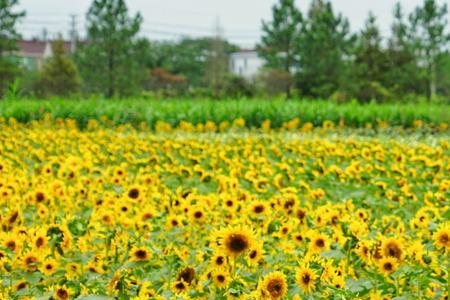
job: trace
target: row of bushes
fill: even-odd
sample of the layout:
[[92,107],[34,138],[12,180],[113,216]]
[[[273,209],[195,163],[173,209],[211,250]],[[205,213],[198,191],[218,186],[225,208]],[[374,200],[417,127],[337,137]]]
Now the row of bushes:
[[328,120],[337,123],[344,121],[346,126],[357,127],[363,127],[370,123],[375,124],[380,121],[384,121],[393,126],[413,127],[418,119],[425,123],[438,125],[450,122],[450,105],[444,104],[417,103],[413,104],[390,103],[380,104],[375,103],[361,104],[355,102],[340,104],[331,101],[315,100],[273,100],[269,101],[261,100],[225,100],[221,101],[207,100],[191,100],[175,99],[162,101],[129,99],[125,100],[103,100],[97,99],[77,100],[54,99],[50,100],[10,100],[0,101],[0,117],[8,118],[12,117],[23,123],[44,118],[45,114],[50,113],[53,119],[60,118],[75,118],[80,126],[85,126],[90,119],[100,120],[105,117],[117,124],[129,123],[135,125],[145,122],[150,126],[154,127],[157,121],[164,121],[176,127],[182,120],[196,124],[212,121],[217,124],[223,121],[232,122],[237,119],[244,118],[247,127],[260,127],[265,120],[270,120],[272,127],[280,127],[285,122],[298,118],[302,123],[310,122],[317,126]]

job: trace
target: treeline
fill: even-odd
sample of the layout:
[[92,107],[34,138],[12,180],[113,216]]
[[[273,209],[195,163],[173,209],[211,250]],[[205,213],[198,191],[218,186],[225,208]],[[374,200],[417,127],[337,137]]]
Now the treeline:
[[394,18],[389,37],[382,37],[375,15],[369,14],[364,28],[359,33],[352,33],[348,19],[334,10],[331,1],[313,0],[308,11],[302,12],[295,4],[295,0],[281,0],[274,6],[271,20],[262,21],[263,36],[257,47],[258,54],[266,61],[265,68],[252,81],[229,73],[229,55],[239,49],[221,36],[219,27],[214,37],[196,38],[184,38],[179,41],[163,42],[150,41],[140,35],[143,19],[140,14],[130,15],[124,0],[94,0],[86,16],[87,38],[78,42],[75,53],[67,54],[64,50],[62,40],[53,42],[53,56],[47,60],[39,71],[25,70],[19,66],[18,59],[14,57],[20,35],[15,28],[16,23],[25,16],[25,12],[15,12],[16,0],[0,0],[0,95],[11,98],[22,95],[42,97],[49,96],[97,95],[104,97],[128,97],[132,96],[165,97],[205,97],[218,98],[231,97],[278,96],[332,99],[339,101],[354,99],[364,102],[375,100],[380,102],[392,100],[414,101],[420,98],[437,99],[447,99],[450,94],[450,61],[447,5],[441,5],[435,0],[425,0],[407,16],[399,3],[393,8]]
[[273,8],[273,20],[263,23],[264,35],[258,49],[275,75],[291,78],[290,85],[285,86],[287,95],[293,90],[301,95],[316,98],[331,98],[342,99],[355,98],[361,101],[414,98],[421,95],[431,98],[450,95],[450,64],[447,4],[440,5],[434,0],[425,0],[421,6],[417,7],[407,17],[400,3],[396,4],[393,11],[394,19],[389,37],[385,38],[381,35],[376,17],[370,13],[363,29],[357,34],[351,33],[348,19],[342,15],[335,12],[330,1],[314,0],[306,13],[302,13],[295,5],[295,0],[281,0]]

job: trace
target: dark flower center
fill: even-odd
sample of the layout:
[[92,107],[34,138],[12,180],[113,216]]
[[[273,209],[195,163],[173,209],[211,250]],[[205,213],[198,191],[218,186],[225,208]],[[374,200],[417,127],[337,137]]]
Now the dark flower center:
[[186,283],[190,284],[194,279],[195,275],[195,271],[193,268],[189,267],[188,267],[181,271],[181,272],[178,277],[178,280],[183,279]]
[[129,197],[133,199],[137,199],[139,196],[139,190],[135,188],[134,188],[130,190],[128,194]]
[[146,251],[141,249],[142,250],[137,250],[135,253],[136,257],[140,259],[145,259],[147,257],[147,253]]
[[325,242],[322,238],[318,238],[320,239],[317,239],[315,243],[317,247],[322,248],[325,246]]
[[57,296],[61,299],[68,299],[69,297],[69,293],[66,293],[68,292],[64,289],[59,289],[56,293]]
[[40,203],[41,202],[45,200],[45,197],[43,193],[39,192],[36,194],[36,202]]
[[220,256],[216,258],[216,264],[218,265],[222,265],[224,262],[224,257],[222,256]]
[[282,289],[282,284],[279,280],[275,280],[268,283],[267,289],[272,296],[277,297],[281,295]]
[[265,210],[264,209],[263,205],[258,205],[254,207],[254,212],[257,213],[261,213]]
[[384,269],[387,271],[391,271],[393,269],[393,265],[389,262],[388,262],[384,264]]
[[248,248],[248,243],[247,239],[243,236],[239,234],[234,234],[236,235],[232,235],[228,242],[228,248],[234,252],[238,253],[242,252]]
[[302,279],[302,280],[304,284],[308,284],[309,283],[311,279],[309,274],[303,274]]

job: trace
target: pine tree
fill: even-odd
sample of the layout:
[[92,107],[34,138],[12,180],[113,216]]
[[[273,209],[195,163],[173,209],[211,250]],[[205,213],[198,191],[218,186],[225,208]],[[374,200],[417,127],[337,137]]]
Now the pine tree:
[[87,43],[77,56],[77,60],[80,66],[80,70],[84,81],[87,85],[87,90],[93,92],[101,93],[107,97],[123,96],[135,93],[139,90],[140,84],[145,75],[145,67],[133,58],[140,47],[136,47],[138,40],[137,36],[142,22],[142,17],[138,14],[132,18],[128,16],[128,10],[124,0],[94,0],[87,14],[87,28],[88,32]]
[[439,59],[449,44],[450,36],[447,31],[448,20],[447,19],[448,8],[446,4],[439,6],[435,0],[425,0],[423,6],[417,7],[410,17],[413,24],[413,31],[415,35],[416,44],[418,48],[420,57],[422,61],[427,66],[427,78],[429,89],[429,97],[432,98],[436,95],[438,83],[437,72],[438,74]]
[[320,0],[313,0],[310,9],[297,45],[297,49],[300,59],[300,67],[297,76],[299,89],[303,95],[322,98],[327,98],[340,89],[342,83],[346,80],[346,76],[349,65],[350,53],[354,38],[350,33],[349,21],[340,14],[336,15],[333,10],[331,2]]
[[40,76],[41,87],[46,95],[69,96],[80,91],[81,82],[77,68],[73,61],[65,54],[64,47],[64,43],[62,39],[60,39],[52,43],[52,50],[53,54],[44,64]]
[[412,25],[407,23],[401,4],[397,2],[394,8],[394,21],[391,27],[391,35],[388,41],[388,58],[390,63],[390,67],[386,74],[386,85],[396,96],[400,98],[409,94],[426,94],[426,86],[424,86],[423,73],[419,66],[415,50],[415,43],[412,36]]
[[17,42],[20,38],[20,34],[16,31],[15,26],[18,20],[26,15],[24,12],[14,12],[13,9],[18,4],[18,0],[0,0],[0,96],[2,96],[5,89],[10,83],[13,78],[18,74],[18,66],[13,56],[14,53],[17,49]]
[[[295,0],[280,0],[278,4],[273,6],[272,11],[272,22],[263,22],[262,28],[263,32],[262,42],[257,47],[258,52],[261,57],[265,59],[266,63],[266,67],[276,70],[283,71],[287,74],[292,74],[298,67],[299,58],[295,46],[301,32],[303,17],[300,10],[295,5]],[[286,86],[286,92],[288,99],[290,96],[291,84]]]
[[389,67],[389,63],[386,51],[382,47],[382,38],[380,34],[380,31],[376,22],[376,17],[370,12],[364,28],[358,37],[355,58],[355,72],[356,78],[352,81],[355,82],[357,87],[356,96],[360,101],[381,100],[386,98],[389,96],[386,88],[384,87],[385,83],[385,75]]

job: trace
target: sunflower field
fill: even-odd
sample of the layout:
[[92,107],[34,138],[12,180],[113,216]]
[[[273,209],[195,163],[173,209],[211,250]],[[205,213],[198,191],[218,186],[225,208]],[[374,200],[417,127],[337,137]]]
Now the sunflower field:
[[448,124],[429,131],[423,121],[415,121],[415,128],[407,131],[385,125],[377,129],[351,129],[327,120],[320,126],[294,120],[272,130],[269,121],[264,121],[260,128],[244,129],[246,120],[238,119],[228,124],[209,122],[198,125],[182,121],[177,128],[161,121],[153,128],[125,124],[115,125],[104,118],[100,121],[92,120],[81,130],[74,119],[43,119],[24,124],[12,119],[0,121],[0,299],[260,299],[448,299],[450,287],[450,142]]

